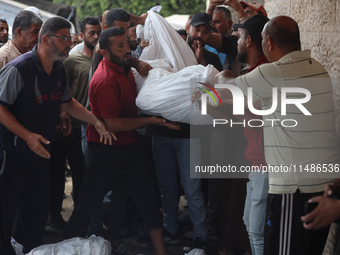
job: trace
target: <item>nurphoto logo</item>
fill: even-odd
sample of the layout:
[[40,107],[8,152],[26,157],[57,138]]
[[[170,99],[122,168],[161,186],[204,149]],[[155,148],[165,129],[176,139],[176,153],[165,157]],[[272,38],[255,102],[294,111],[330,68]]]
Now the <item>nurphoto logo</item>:
[[[272,104],[269,109],[260,110],[255,108],[253,104],[253,92],[251,86],[247,90],[247,104],[245,104],[245,96],[240,88],[234,85],[222,84],[215,84],[214,88],[208,84],[198,82],[211,90],[217,97],[221,106],[223,106],[221,98],[216,89],[228,89],[231,93],[232,97],[233,115],[244,115],[246,106],[251,113],[260,116],[266,116],[272,114],[277,110],[279,99],[278,92],[278,88],[272,87]],[[283,87],[280,92],[281,112],[281,116],[287,116],[287,105],[295,105],[304,115],[308,116],[312,115],[303,104],[308,102],[311,98],[311,94],[309,90],[303,88],[293,87]],[[214,119],[213,126],[230,123],[231,126],[238,124],[238,125],[242,124],[245,128],[247,123],[249,127],[262,127],[265,121],[270,122],[273,127],[275,122],[280,121],[283,127],[295,127],[299,123],[294,119],[258,119],[249,119],[246,124],[246,119],[241,122],[236,122],[232,120],[222,119]],[[201,115],[207,115],[208,96],[212,99],[216,107],[217,103],[212,93],[204,88],[196,87],[205,92],[201,96]],[[298,98],[292,98],[287,95],[292,93],[295,95],[299,94]]]

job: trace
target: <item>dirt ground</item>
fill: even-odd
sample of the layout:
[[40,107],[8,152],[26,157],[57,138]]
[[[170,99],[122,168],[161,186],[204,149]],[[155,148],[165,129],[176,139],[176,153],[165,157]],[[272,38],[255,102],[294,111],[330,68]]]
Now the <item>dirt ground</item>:
[[[65,221],[68,221],[71,215],[74,208],[73,205],[71,193],[72,191],[72,181],[71,177],[66,177],[65,190],[66,197],[63,202],[63,209],[61,213]],[[43,243],[47,244],[60,242],[64,240],[62,235],[64,231],[54,229],[49,226],[46,226],[45,233],[43,239]],[[137,236],[133,236],[127,239],[124,239],[135,251],[137,254],[141,254],[150,255],[154,254],[152,249],[148,248],[146,244],[139,243],[137,240]],[[168,255],[183,255],[188,247],[190,247],[191,241],[192,240],[184,238],[181,240],[181,244],[177,245],[168,246],[166,247]],[[183,207],[187,204],[184,197],[182,197],[180,203],[180,212],[184,211]],[[190,223],[183,229],[181,228],[183,232],[192,228]]]

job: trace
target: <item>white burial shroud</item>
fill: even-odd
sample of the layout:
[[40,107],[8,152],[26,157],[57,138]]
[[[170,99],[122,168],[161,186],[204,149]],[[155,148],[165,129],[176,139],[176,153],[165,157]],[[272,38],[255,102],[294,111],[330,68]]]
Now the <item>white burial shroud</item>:
[[191,102],[191,96],[195,87],[202,87],[202,85],[195,82],[197,78],[201,82],[212,78],[219,72],[211,64],[206,67],[197,64],[197,61],[193,52],[188,45],[163,17],[152,11],[148,11],[148,16],[145,22],[144,28],[137,28],[137,36],[149,41],[149,46],[144,49],[140,59],[150,64],[153,68],[147,77],[141,77],[135,69],[132,70],[137,84],[138,95],[136,100],[136,104],[141,110],[145,114],[161,116],[171,121],[181,122],[196,125],[212,124],[213,120],[211,116],[207,115],[202,116],[199,108]]

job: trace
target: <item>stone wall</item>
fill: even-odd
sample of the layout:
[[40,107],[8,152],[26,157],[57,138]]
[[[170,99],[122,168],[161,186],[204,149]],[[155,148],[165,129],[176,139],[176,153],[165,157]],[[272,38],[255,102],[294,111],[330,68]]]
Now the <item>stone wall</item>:
[[333,82],[337,121],[338,131],[340,126],[340,74],[340,0],[264,0],[265,4],[264,6],[270,18],[280,15],[286,15],[291,17],[297,21],[300,29],[301,37],[302,49],[311,49],[312,57],[322,63],[329,72]]

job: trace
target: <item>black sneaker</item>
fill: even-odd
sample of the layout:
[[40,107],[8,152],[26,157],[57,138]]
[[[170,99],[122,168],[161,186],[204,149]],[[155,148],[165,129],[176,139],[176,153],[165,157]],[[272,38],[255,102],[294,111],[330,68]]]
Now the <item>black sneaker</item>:
[[172,235],[165,230],[163,232],[164,244],[167,245],[172,245],[179,244],[180,242],[180,240],[178,234],[174,235]]
[[192,245],[191,250],[196,248],[199,249],[203,249],[205,251],[207,247],[207,242],[201,238],[195,238],[193,241]]

